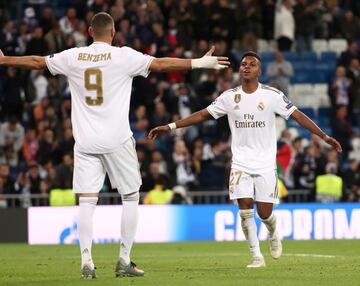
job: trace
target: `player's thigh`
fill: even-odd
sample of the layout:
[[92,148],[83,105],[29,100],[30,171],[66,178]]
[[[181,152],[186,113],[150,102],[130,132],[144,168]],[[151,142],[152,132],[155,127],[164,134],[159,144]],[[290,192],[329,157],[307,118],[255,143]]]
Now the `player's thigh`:
[[260,202],[276,204],[280,203],[279,202],[278,194],[277,179],[277,174],[275,169],[274,171],[270,171],[266,173],[256,175],[254,178],[255,190],[255,201]]
[[131,138],[118,148],[115,152],[103,155],[102,158],[105,168],[110,180],[112,188],[117,188],[120,194],[127,194],[132,193],[138,191],[142,183],[141,177],[139,169],[139,165],[135,145],[135,140]]
[[94,154],[90,154],[79,152],[75,147],[74,154],[74,164],[73,185],[73,189],[75,193],[83,194],[86,193],[98,193],[103,186],[105,177],[105,170],[100,159],[100,155]]
[[254,199],[254,182],[252,176],[242,171],[232,169],[230,173],[229,184],[229,195],[231,200],[239,199],[248,198]]

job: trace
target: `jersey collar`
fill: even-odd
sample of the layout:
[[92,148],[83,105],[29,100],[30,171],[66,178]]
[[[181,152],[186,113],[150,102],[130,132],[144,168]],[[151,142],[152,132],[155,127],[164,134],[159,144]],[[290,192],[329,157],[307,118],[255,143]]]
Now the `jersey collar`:
[[95,41],[91,44],[93,45],[94,44],[103,44],[111,46],[111,45],[108,44],[108,43],[100,41]]

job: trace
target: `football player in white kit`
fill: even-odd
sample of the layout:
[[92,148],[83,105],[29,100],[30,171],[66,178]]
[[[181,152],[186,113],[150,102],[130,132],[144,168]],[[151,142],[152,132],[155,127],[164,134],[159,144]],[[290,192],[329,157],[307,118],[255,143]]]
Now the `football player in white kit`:
[[122,197],[123,207],[121,223],[121,244],[119,256],[115,270],[116,276],[144,276],[144,271],[137,268],[135,264],[130,260],[130,254],[137,226],[138,216],[139,188],[142,182],[138,167],[138,162],[135,148],[135,144],[129,124],[129,112],[132,81],[135,76],[147,77],[151,71],[163,72],[177,70],[188,70],[200,68],[221,69],[229,66],[228,57],[212,57],[213,47],[204,57],[197,59],[155,58],[138,52],[128,47],[115,47],[111,46],[112,41],[115,34],[114,21],[108,13],[100,12],[93,17],[89,31],[95,42],[87,47],[73,48],[60,53],[44,57],[37,56],[7,57],[0,50],[0,64],[15,67],[35,69],[41,69],[48,68],[52,75],[61,74],[67,76],[70,88],[72,100],[72,111],[71,116],[75,139],[74,154],[74,168],[73,189],[79,196],[78,231],[81,255],[81,278],[91,279],[96,277],[95,269],[91,254],[92,242],[93,215],[98,199],[98,194],[104,182],[106,172],[113,188],[117,188]]
[[282,255],[282,245],[276,226],[276,218],[272,211],[273,205],[279,203],[277,183],[276,162],[276,142],[275,117],[276,113],[286,119],[291,116],[303,127],[320,137],[339,152],[342,151],[340,144],[333,138],[324,133],[316,124],[294,106],[288,98],[279,90],[257,82],[261,72],[261,59],[255,52],[247,52],[241,57],[240,72],[241,86],[223,92],[213,103],[203,110],[194,113],[188,117],[169,124],[152,129],[148,135],[149,139],[155,139],[158,135],[177,128],[185,127],[205,121],[212,117],[217,119],[227,114],[232,137],[231,147],[232,153],[232,166],[229,183],[229,189],[230,199],[237,200],[239,206],[242,228],[249,245],[250,251],[253,257],[252,262],[246,267],[251,268],[265,267],[264,258],[260,250],[255,221],[253,205],[255,201],[258,214],[269,231],[270,253],[275,260]]

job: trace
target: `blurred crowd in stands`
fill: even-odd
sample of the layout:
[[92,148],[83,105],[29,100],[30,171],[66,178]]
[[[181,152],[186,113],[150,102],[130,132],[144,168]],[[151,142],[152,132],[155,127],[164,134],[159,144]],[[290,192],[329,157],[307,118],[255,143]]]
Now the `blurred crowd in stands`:
[[[115,20],[116,33],[113,45],[118,46],[129,46],[139,51],[158,57],[202,57],[212,44],[216,46],[216,54],[230,57],[232,67],[224,71],[195,71],[186,73],[174,72],[162,74],[152,74],[147,78],[134,79],[130,116],[131,125],[137,144],[137,151],[143,183],[140,191],[148,193],[143,203],[190,203],[185,194],[195,190],[226,190],[231,159],[228,119],[210,120],[201,125],[177,130],[152,142],[145,137],[151,128],[171,122],[207,106],[222,92],[239,84],[239,53],[246,50],[256,50],[259,38],[275,42],[278,50],[272,66],[262,72],[268,76],[270,83],[288,93],[289,82],[294,72],[290,63],[285,63],[280,70],[278,66],[283,59],[282,53],[289,51],[298,52],[311,51],[313,39],[347,39],[349,48],[339,56],[334,79],[329,82],[328,92],[331,103],[332,135],[342,143],[344,150],[342,155],[330,150],[316,137],[304,138],[286,126],[279,130],[278,172],[289,194],[294,189],[310,189],[307,201],[360,201],[360,175],[357,156],[349,156],[357,135],[356,128],[360,126],[360,51],[356,41],[360,38],[360,1],[352,0],[160,0],[66,0],[59,1],[31,0],[25,1],[0,1],[0,49],[7,55],[49,55],[77,46],[85,46],[92,42],[87,29],[94,13],[108,11]],[[0,67],[0,194],[31,194],[48,193],[53,189],[68,189],[72,187],[73,147],[71,117],[71,97],[66,80],[63,76],[51,77],[48,71],[31,71]],[[151,196],[150,191],[163,190],[164,197]],[[102,192],[112,192],[107,179]]]

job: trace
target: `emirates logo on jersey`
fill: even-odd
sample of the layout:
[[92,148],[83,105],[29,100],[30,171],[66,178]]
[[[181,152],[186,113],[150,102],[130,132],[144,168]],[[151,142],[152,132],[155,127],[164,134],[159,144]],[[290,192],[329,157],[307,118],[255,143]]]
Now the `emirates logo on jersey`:
[[263,111],[265,108],[264,103],[262,102],[260,102],[257,107],[257,108],[259,111]]
[[235,103],[239,103],[241,100],[241,94],[235,94],[234,99]]

